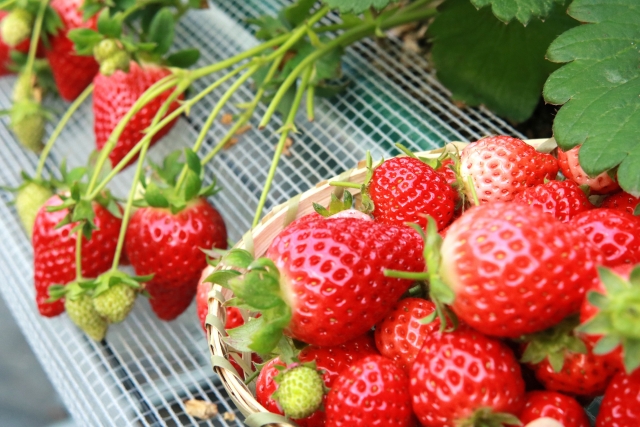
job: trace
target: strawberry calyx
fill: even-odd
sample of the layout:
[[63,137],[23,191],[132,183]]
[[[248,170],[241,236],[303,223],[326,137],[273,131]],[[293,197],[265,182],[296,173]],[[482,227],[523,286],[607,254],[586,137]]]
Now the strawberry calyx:
[[331,194],[331,199],[329,204],[327,208],[317,203],[313,203],[314,210],[319,214],[326,218],[334,215],[340,212],[348,210],[353,208],[353,199],[352,195],[349,191],[345,191],[341,199],[334,193]]
[[473,413],[473,415],[466,419],[457,421],[456,426],[459,427],[503,427],[507,425],[522,425],[516,416],[509,413],[497,413],[488,408],[480,408]]
[[328,389],[325,387],[322,376],[322,372],[317,369],[315,362],[308,363],[288,365],[288,367],[276,367],[281,372],[273,378],[278,385],[277,389],[271,396],[279,405],[286,416],[295,419],[301,419],[309,416],[322,407],[323,399]]
[[238,350],[245,351],[252,351],[262,355],[270,354],[283,341],[283,331],[289,324],[292,314],[291,308],[287,304],[280,285],[280,274],[273,261],[268,258],[261,258],[255,259],[248,251],[241,249],[232,249],[221,259],[221,263],[232,269],[220,270],[207,277],[206,281],[219,285],[232,290],[235,296],[233,305],[261,313],[260,317],[247,322],[242,326],[230,330],[228,343]]
[[562,370],[567,352],[583,354],[587,354],[587,347],[583,340],[575,335],[576,328],[579,324],[579,320],[578,316],[571,316],[555,326],[540,332],[522,337],[520,341],[526,343],[526,347],[521,358],[521,363],[538,364],[547,359],[554,372],[558,373]]
[[593,352],[599,355],[608,354],[619,346],[622,347],[625,370],[630,373],[640,367],[640,331],[637,327],[640,322],[640,266],[635,266],[631,272],[628,281],[606,267],[598,267],[599,276],[606,290],[606,295],[596,291],[591,291],[587,293],[588,302],[598,309],[597,314],[585,323],[576,329],[583,334],[602,336],[594,347]]
[[189,202],[204,197],[208,197],[217,193],[220,189],[216,187],[216,179],[208,186],[203,185],[204,170],[198,156],[190,148],[184,150],[186,160],[186,174],[181,186],[180,175],[183,170],[185,163],[179,161],[180,151],[174,152],[165,158],[162,166],[151,164],[154,175],[146,179],[142,177],[139,181],[143,190],[143,197],[134,201],[136,207],[168,208],[174,215],[186,208]]
[[147,297],[150,295],[144,289],[142,283],[147,282],[152,279],[153,275],[141,276],[132,276],[118,270],[111,270],[104,273],[94,280],[92,284],[94,286],[92,296],[94,308],[98,314],[109,321],[109,323],[117,323],[123,321],[132,309],[138,294],[142,294]]

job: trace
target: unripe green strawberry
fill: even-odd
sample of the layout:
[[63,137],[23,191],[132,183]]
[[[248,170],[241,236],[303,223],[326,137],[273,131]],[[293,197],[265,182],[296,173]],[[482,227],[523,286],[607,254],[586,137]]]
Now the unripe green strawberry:
[[286,371],[273,379],[278,383],[278,389],[272,396],[278,403],[286,415],[291,418],[296,419],[305,418],[312,414],[321,406],[324,395],[324,384],[321,376],[313,366],[301,365]]
[[110,287],[105,291],[93,297],[93,304],[97,313],[111,323],[118,323],[124,320],[133,307],[136,297],[136,291],[131,287],[123,283],[120,283]]
[[30,37],[32,29],[34,18],[33,14],[24,9],[16,8],[9,13],[2,21],[0,28],[0,36],[6,45],[13,47]]
[[65,298],[65,308],[71,320],[89,336],[96,341],[101,341],[105,337],[108,327],[107,321],[98,314],[94,307],[92,297],[85,293],[78,296],[74,299],[69,297]]
[[106,38],[108,39],[104,39],[94,46],[93,51],[94,57],[96,61],[100,63],[107,59],[120,50],[120,49],[117,43],[114,39]]
[[12,98],[14,102],[31,99],[33,91],[32,79],[32,75],[30,74],[21,73],[18,77],[14,85],[13,89]]
[[119,70],[124,71],[125,73],[129,71],[130,57],[128,53],[120,50],[116,52],[111,56],[100,63],[100,73],[106,76],[110,76],[114,73]]
[[28,182],[18,190],[15,201],[15,204],[18,215],[29,237],[31,237],[36,216],[40,208],[53,194],[49,188],[35,182]]
[[35,152],[40,152],[43,147],[42,140],[44,136],[46,118],[43,110],[37,102],[29,100],[22,100],[14,104],[10,113],[11,127],[19,142],[27,148]]

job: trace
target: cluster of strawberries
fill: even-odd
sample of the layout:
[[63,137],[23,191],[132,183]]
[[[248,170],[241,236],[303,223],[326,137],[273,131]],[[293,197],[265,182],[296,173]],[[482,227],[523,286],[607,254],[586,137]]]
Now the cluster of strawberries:
[[[203,323],[209,281],[233,290],[235,297],[227,312],[235,327],[242,323],[237,306],[253,314],[244,325],[229,330],[228,344],[242,351],[248,349],[269,360],[257,376],[256,399],[268,411],[285,415],[302,426],[457,426],[509,426],[546,421],[569,427],[586,427],[590,424],[582,405],[604,394],[596,426],[635,426],[640,415],[640,267],[640,221],[632,214],[640,200],[620,190],[612,173],[589,178],[578,164],[578,148],[554,155],[541,153],[519,139],[503,136],[483,138],[432,167],[426,159],[410,156],[390,159],[373,168],[360,197],[366,212],[353,211],[351,197],[323,209],[292,222],[273,241],[264,258],[254,259],[245,251],[236,248],[220,259],[225,268],[203,276],[198,304]],[[560,169],[566,180],[556,179]]]

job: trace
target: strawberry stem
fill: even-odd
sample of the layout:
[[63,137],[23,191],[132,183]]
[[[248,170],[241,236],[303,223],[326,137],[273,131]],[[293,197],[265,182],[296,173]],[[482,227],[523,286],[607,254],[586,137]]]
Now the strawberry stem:
[[270,169],[257,207],[253,222],[253,227],[257,226],[265,204],[267,196],[274,178],[278,163],[284,149],[287,140],[291,131],[296,131],[294,123],[296,114],[301,103],[302,97],[307,88],[314,68],[314,64],[310,64],[305,71],[300,85],[297,90],[295,98],[293,102],[286,121],[282,129],[282,133],[274,154]]
[[429,274],[425,272],[412,272],[393,270],[384,270],[383,273],[385,277],[386,277],[415,280],[429,280]]
[[355,182],[336,181],[333,181],[329,182],[329,185],[339,187],[344,187],[349,188],[360,189],[362,188],[362,184],[354,183]]
[[76,281],[82,281],[82,240],[83,236],[82,227],[79,227],[76,238],[76,251],[75,255],[76,265]]
[[307,92],[307,100],[306,98],[307,104],[306,103],[307,111],[307,118],[309,122],[314,122],[315,120],[315,107],[314,103],[315,99],[315,89],[316,89],[315,85],[309,85]]
[[30,43],[27,61],[25,69],[25,73],[28,77],[26,79],[30,81],[37,50],[40,39],[40,35],[44,18],[45,13],[49,0],[41,0],[40,6],[37,15],[34,26],[33,32]]
[[37,180],[41,178],[46,160],[55,142],[71,117],[75,112],[93,91],[93,84],[90,84],[72,103],[56,126],[56,127],[50,136],[40,156],[39,162],[37,166],[35,178]]
[[0,10],[4,10],[8,8],[18,1],[16,0],[8,0],[0,4]]

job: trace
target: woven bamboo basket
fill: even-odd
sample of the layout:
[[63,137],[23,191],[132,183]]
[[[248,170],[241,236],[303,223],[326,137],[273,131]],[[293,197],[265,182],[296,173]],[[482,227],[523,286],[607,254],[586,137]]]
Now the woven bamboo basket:
[[[269,426],[274,427],[289,427],[297,425],[284,417],[276,414],[269,413],[255,398],[255,386],[245,384],[244,380],[229,362],[230,357],[245,370],[244,377],[251,375],[251,355],[247,353],[239,353],[227,345],[222,338],[227,335],[224,328],[226,314],[224,303],[234,296],[232,292],[214,283],[208,297],[208,315],[206,321],[206,327],[213,369],[219,376],[230,397],[246,418],[245,423],[251,427]],[[324,206],[328,205],[332,193],[340,197],[345,189],[331,186],[330,181],[347,181],[355,183],[363,183],[367,172],[366,164],[363,160],[353,169],[347,171],[332,179],[318,183],[315,187],[272,209],[255,228],[246,233],[234,247],[244,249],[252,253],[257,257],[264,255],[272,241],[287,225],[296,219],[313,212],[313,202]],[[460,142],[452,142],[441,148],[427,152],[415,153],[419,156],[429,158],[438,158],[445,152],[461,151],[468,143]],[[554,139],[537,139],[525,141],[541,152],[551,152],[556,146]],[[357,206],[359,202],[360,190],[350,189]],[[225,269],[225,265],[220,265],[215,269]],[[248,313],[242,313],[246,320]],[[216,271],[211,266],[210,272]]]

